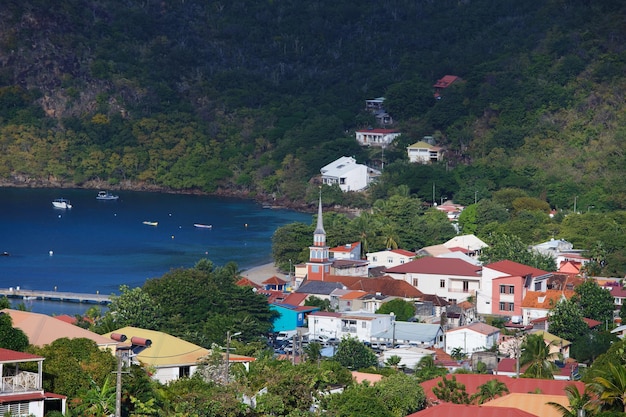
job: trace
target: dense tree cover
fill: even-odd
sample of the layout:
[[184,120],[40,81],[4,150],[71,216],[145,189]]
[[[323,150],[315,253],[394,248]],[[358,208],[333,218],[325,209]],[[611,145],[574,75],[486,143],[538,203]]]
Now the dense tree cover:
[[[0,75],[0,177],[54,180],[77,184],[94,181],[213,192],[226,189],[248,195],[264,194],[282,200],[303,200],[310,191],[307,181],[321,166],[345,154],[374,166],[381,165],[382,155],[359,148],[353,138],[354,129],[370,126],[374,119],[362,110],[364,99],[382,96],[404,138],[385,151],[385,172],[368,205],[402,184],[420,200],[432,202],[452,198],[466,205],[508,187],[524,189],[527,198],[543,201],[525,209],[571,208],[575,196],[580,209],[607,210],[626,208],[626,187],[620,177],[624,164],[624,67],[622,22],[626,10],[620,1],[526,4],[511,0],[425,3],[402,0],[393,4],[320,2],[220,3],[189,1],[166,4],[153,1],[121,4],[107,0],[88,6],[64,2],[52,12],[43,2],[10,0],[0,15],[0,22],[6,29],[0,43],[0,53],[8,58]],[[446,164],[424,166],[408,164],[404,149],[425,135],[432,135],[447,149]],[[432,83],[445,74],[457,74],[463,80],[447,88],[440,100],[434,100]],[[338,196],[343,202],[364,203],[352,193]]]
[[360,341],[354,338],[344,337],[340,342],[335,353],[334,359],[343,366],[354,371],[378,365],[378,359],[373,350],[366,346]]
[[9,314],[0,314],[0,348],[9,349],[17,351],[24,351],[29,344],[28,338],[22,330],[13,327],[12,319]]
[[142,288],[130,289],[122,286],[120,296],[114,296],[110,307],[106,314],[95,323],[94,329],[104,333],[125,326],[134,326],[162,331],[208,348],[214,343],[224,343],[227,331],[240,332],[242,341],[252,341],[269,332],[276,314],[270,309],[265,297],[252,291],[252,287],[243,287],[235,285],[239,272],[235,263],[230,263],[223,267],[215,267],[210,260],[202,259],[193,268],[172,270],[161,277],[147,280]]
[[552,271],[556,270],[555,259],[551,256],[541,254],[531,250],[523,243],[521,239],[514,235],[494,234],[486,243],[490,246],[483,249],[480,258],[483,263],[491,263],[503,260],[508,260],[531,266],[547,271]]
[[395,320],[403,321],[407,321],[411,318],[415,316],[415,308],[414,303],[411,303],[399,298],[383,303],[381,306],[376,312],[376,314],[388,314],[393,313],[395,316]]

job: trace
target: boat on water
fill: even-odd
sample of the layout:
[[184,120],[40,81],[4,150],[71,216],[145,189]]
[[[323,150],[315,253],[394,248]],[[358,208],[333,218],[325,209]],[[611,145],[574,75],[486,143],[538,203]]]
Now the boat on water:
[[142,223],[145,225],[153,226],[157,226],[158,224],[158,222],[154,221],[143,221]]
[[54,200],[53,199],[52,203],[55,208],[67,209],[71,209],[73,207],[68,199],[60,198]]
[[107,191],[99,191],[96,197],[97,200],[108,201],[112,201],[120,199],[118,195],[114,195],[112,194]]
[[208,224],[194,223],[194,227],[199,228],[208,229],[212,229],[212,225]]

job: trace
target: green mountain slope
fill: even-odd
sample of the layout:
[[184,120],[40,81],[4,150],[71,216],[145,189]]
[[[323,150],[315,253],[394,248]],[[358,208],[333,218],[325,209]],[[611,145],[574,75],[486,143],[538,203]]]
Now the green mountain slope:
[[[570,204],[572,194],[581,196],[582,203],[610,209],[626,207],[626,186],[621,176],[626,165],[625,142],[626,7],[619,1],[527,2],[489,0],[467,1],[268,1],[70,1],[9,0],[0,14],[0,177],[8,181],[31,181],[46,184],[88,184],[92,182],[215,192],[224,190],[251,195],[268,194],[291,201],[304,199],[309,178],[323,165],[343,155],[355,155],[360,162],[376,163],[380,156],[358,147],[351,132],[374,122],[363,110],[364,99],[382,96],[403,134],[402,140],[385,154],[387,186],[408,185],[407,176],[419,178],[426,186],[408,184],[411,192],[427,198],[432,177],[444,177],[445,196],[462,200],[508,186],[520,187],[558,207]],[[433,133],[448,150],[448,170],[407,167],[403,147]],[[432,84],[447,73],[460,76],[464,81],[447,90],[443,100],[433,100]]]

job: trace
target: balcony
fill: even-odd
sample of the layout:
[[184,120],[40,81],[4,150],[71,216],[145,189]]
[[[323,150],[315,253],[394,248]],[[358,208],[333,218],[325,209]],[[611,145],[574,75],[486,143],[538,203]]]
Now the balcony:
[[15,375],[3,376],[2,379],[2,384],[0,388],[0,395],[27,392],[38,391],[42,390],[38,374],[36,373],[22,371]]

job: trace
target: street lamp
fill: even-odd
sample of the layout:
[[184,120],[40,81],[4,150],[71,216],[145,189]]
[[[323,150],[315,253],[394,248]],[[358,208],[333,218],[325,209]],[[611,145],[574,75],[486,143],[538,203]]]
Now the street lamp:
[[234,337],[238,336],[242,334],[241,332],[237,332],[233,334],[230,333],[230,331],[227,331],[227,341],[225,362],[225,379],[226,383],[229,383],[229,372],[230,350],[230,344],[232,337]]
[[[131,337],[131,346],[116,346],[117,367],[116,384],[116,404],[115,417],[121,417],[121,408],[122,362],[123,352],[125,351],[129,362],[132,357],[137,355],[145,349],[151,346],[152,340],[138,337]],[[126,335],[118,333],[111,333],[110,338],[120,343],[124,342],[128,339]]]

